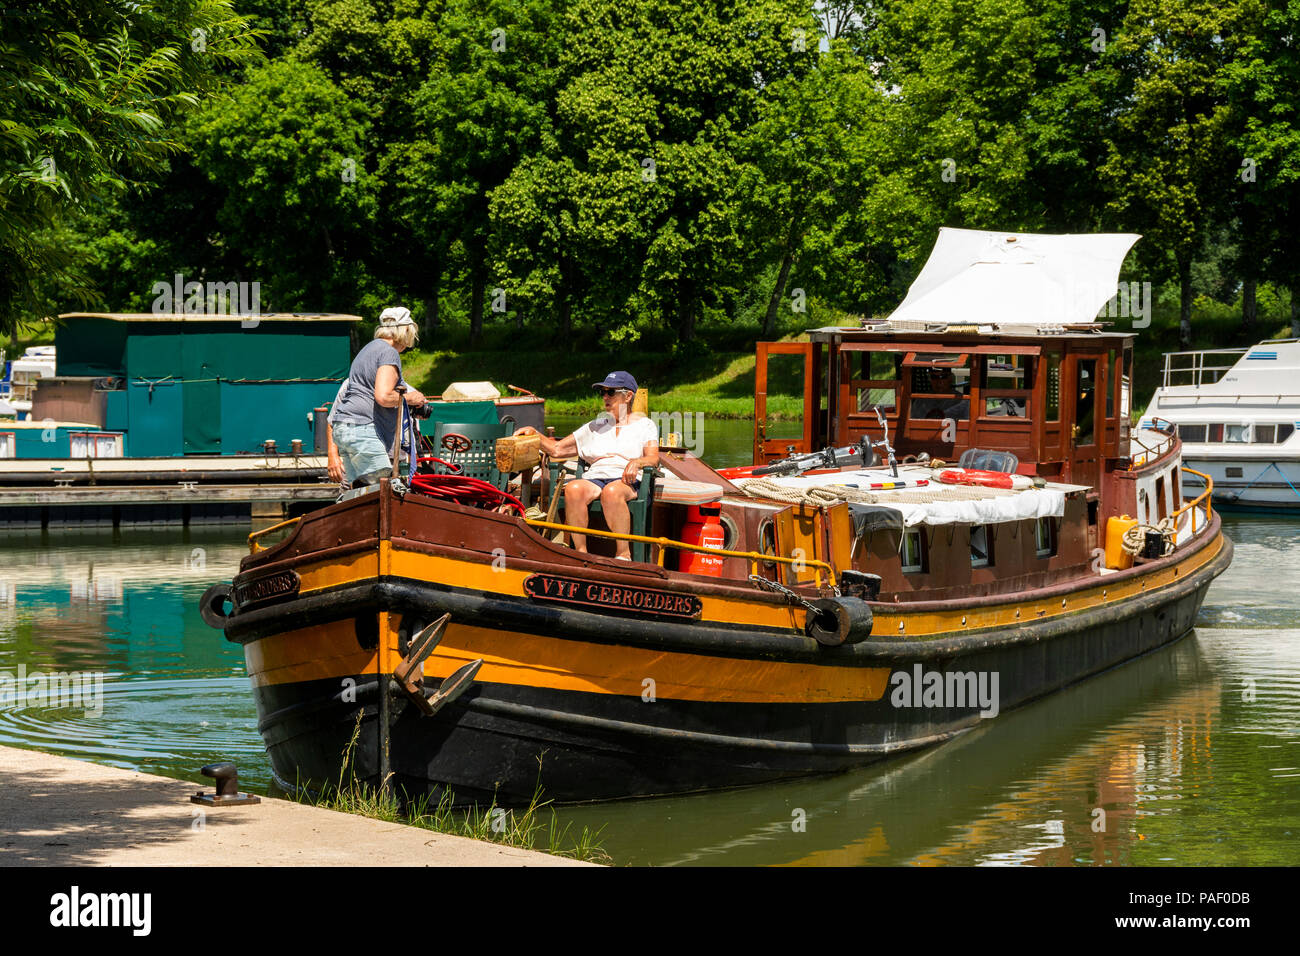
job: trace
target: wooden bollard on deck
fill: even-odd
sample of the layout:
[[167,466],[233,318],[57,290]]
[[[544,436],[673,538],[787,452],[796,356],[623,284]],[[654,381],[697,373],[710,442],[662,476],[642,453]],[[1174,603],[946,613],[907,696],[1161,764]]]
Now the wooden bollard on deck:
[[527,435],[500,438],[496,440],[495,449],[496,464],[499,471],[503,473],[519,472],[538,465],[540,461],[540,435]]

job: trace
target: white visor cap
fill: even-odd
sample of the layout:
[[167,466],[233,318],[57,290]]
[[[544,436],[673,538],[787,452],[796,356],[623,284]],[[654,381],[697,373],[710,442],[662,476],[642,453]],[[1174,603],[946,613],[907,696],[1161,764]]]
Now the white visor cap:
[[403,307],[390,307],[383,310],[380,316],[380,325],[388,327],[399,327],[415,325],[409,310]]

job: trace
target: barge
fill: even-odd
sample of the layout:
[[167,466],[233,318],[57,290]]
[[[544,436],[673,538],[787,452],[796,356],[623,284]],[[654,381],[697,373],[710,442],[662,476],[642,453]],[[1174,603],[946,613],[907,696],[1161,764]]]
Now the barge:
[[[253,535],[239,574],[203,595],[203,618],[243,648],[268,755],[282,786],[316,789],[338,780],[345,760],[358,781],[411,796],[452,794],[457,803],[527,804],[537,790],[560,802],[616,799],[751,785],[799,775],[837,772],[954,738],[997,716],[1177,640],[1189,631],[1210,583],[1232,560],[1208,491],[1186,501],[1180,493],[1181,445],[1176,435],[1131,431],[1127,415],[1133,339],[1093,322],[1135,237],[1054,237],[945,230],[912,294],[968,284],[971,270],[953,266],[953,251],[977,250],[970,264],[985,294],[1003,293],[998,321],[918,317],[913,294],[889,320],[813,330],[805,343],[759,343],[754,467],[719,472],[684,449],[662,446],[659,475],[645,475],[644,509],[630,534],[568,526],[560,515],[523,513],[510,503],[424,494],[421,475],[383,482],[309,515]],[[773,439],[765,415],[767,357],[789,351],[808,368],[801,436]],[[1024,286],[1043,287],[1043,272],[1098,278],[1096,295],[1047,302]],[[722,536],[703,543],[691,528],[715,512]],[[614,560],[613,538],[641,545],[640,560]],[[575,552],[561,536],[585,529],[591,553]],[[1132,520],[1142,500],[1153,502],[1154,525]]]

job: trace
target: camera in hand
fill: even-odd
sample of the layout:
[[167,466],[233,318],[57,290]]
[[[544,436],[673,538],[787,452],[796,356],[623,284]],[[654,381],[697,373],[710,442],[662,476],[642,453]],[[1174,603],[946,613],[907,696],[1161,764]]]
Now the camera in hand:
[[417,419],[426,420],[432,415],[432,406],[427,402],[421,405],[408,406],[410,414]]

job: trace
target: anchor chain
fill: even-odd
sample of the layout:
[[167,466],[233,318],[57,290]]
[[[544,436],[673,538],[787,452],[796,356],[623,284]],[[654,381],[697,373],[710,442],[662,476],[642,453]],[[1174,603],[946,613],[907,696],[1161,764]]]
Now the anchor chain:
[[749,581],[762,589],[781,594],[793,603],[799,604],[812,615],[819,615],[821,610],[805,599],[795,591],[777,582],[771,581],[758,575],[750,574]]

